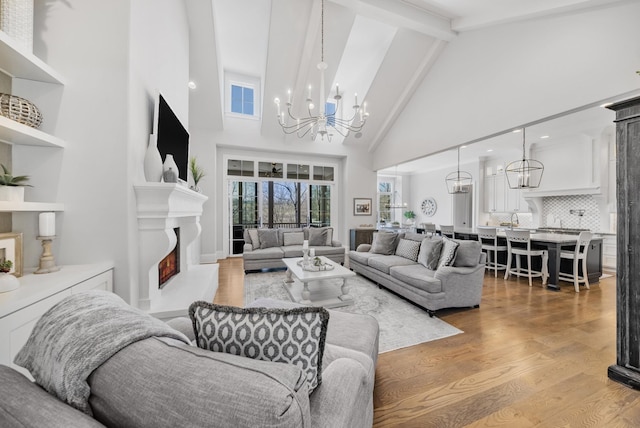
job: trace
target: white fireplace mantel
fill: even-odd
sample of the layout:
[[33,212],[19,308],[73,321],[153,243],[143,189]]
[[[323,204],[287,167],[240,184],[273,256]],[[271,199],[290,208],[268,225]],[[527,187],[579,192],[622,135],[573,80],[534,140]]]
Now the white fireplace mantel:
[[[192,264],[192,248],[201,231],[200,220],[204,203],[208,197],[175,183],[142,183],[134,186],[136,196],[139,243],[139,273],[138,308],[157,315],[160,311],[165,314],[178,315],[184,314],[189,303],[201,299],[212,300],[217,286],[217,274],[215,280],[215,287],[206,279],[207,275],[202,275],[202,270],[214,272],[214,265],[202,265]],[[180,228],[180,273],[168,281],[161,291],[158,286],[158,263],[175,247],[177,240],[174,228]],[[195,286],[185,278],[195,274],[202,283]],[[175,302],[175,295],[184,295],[185,302]],[[189,287],[188,293],[184,288]]]

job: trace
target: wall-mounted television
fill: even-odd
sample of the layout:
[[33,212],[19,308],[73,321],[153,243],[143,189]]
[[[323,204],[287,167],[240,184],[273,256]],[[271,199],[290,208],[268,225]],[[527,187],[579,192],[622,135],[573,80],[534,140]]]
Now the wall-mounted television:
[[157,146],[164,163],[167,154],[172,154],[175,162],[178,168],[179,178],[187,182],[188,173],[189,151],[189,134],[183,125],[162,95],[158,93],[155,107],[153,131],[156,136]]

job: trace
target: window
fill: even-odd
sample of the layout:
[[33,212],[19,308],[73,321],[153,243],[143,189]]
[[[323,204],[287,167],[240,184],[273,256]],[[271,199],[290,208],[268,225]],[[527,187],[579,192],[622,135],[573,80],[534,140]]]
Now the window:
[[231,112],[236,113],[254,116],[254,92],[253,88],[236,85],[231,84]]
[[309,165],[287,164],[287,179],[292,179],[309,180],[309,172],[310,170]]
[[313,179],[321,181],[334,181],[334,167],[317,166],[313,166]]
[[390,206],[392,202],[392,197],[393,187],[391,182],[385,181],[379,181],[378,186],[378,214],[379,222],[382,223],[392,222],[394,220],[392,217],[392,210]]
[[331,102],[327,102],[326,104],[325,102],[325,113],[327,117],[327,126],[335,126],[335,122],[336,104]]
[[254,161],[238,160],[228,159],[228,167],[227,174],[231,176],[237,176],[254,177]]

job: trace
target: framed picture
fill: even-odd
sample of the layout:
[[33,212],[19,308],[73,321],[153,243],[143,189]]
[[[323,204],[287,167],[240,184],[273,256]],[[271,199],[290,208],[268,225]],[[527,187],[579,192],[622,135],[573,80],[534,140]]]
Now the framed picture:
[[359,216],[368,216],[372,215],[372,198],[354,198],[354,215]]
[[19,277],[23,275],[23,256],[22,233],[0,233],[0,260],[10,260],[14,263],[10,271],[14,276]]

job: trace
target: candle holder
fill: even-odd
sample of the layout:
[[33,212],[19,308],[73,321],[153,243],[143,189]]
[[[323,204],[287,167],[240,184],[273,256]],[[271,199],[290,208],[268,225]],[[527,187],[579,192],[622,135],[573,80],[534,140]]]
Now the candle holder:
[[51,250],[52,241],[55,239],[55,236],[38,236],[37,239],[42,241],[43,252],[39,262],[39,268],[33,273],[38,274],[42,274],[56,272],[60,270],[60,267],[56,266],[53,254]]

